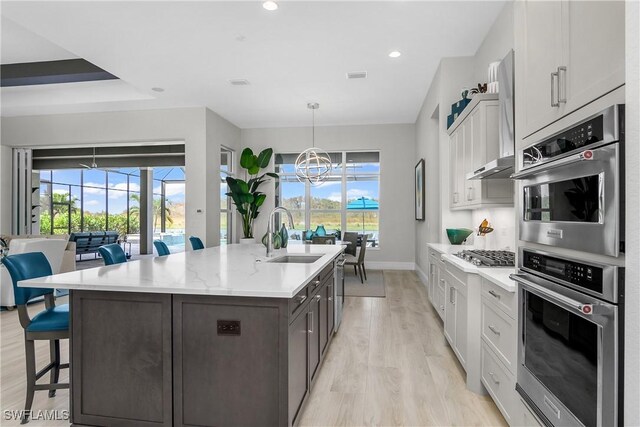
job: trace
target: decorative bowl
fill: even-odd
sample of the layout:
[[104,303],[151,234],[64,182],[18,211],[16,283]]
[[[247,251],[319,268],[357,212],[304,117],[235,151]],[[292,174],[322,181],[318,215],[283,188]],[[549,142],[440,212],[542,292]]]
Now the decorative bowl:
[[467,238],[467,237],[473,233],[473,230],[464,228],[454,229],[446,229],[447,235],[449,240],[452,245],[459,245],[463,243]]

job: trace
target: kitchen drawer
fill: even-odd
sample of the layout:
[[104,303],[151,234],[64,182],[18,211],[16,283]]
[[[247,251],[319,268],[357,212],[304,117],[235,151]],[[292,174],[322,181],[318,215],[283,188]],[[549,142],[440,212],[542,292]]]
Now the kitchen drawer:
[[436,311],[444,322],[445,310],[445,292],[444,287],[438,286],[435,287],[434,306]]
[[310,284],[302,288],[294,297],[289,300],[289,310],[290,320],[294,319],[293,318],[293,314],[298,312],[300,308],[304,306],[307,301],[309,296],[308,293]]
[[509,425],[514,425],[515,420],[513,407],[515,406],[517,397],[515,387],[515,378],[508,372],[490,349],[487,344],[483,342],[482,344],[481,367],[481,379],[486,388]]
[[495,309],[486,296],[482,296],[481,312],[482,338],[512,374],[516,374],[516,354],[517,348],[516,335],[516,325],[515,320],[504,314],[501,310]]
[[524,427],[542,427],[543,423],[539,421],[538,417],[536,416],[526,402],[522,398],[518,398],[518,403],[519,411],[521,416],[521,420],[517,425]]
[[486,297],[512,319],[517,319],[517,292],[508,292],[499,286],[488,280],[483,278],[482,281],[482,295]]

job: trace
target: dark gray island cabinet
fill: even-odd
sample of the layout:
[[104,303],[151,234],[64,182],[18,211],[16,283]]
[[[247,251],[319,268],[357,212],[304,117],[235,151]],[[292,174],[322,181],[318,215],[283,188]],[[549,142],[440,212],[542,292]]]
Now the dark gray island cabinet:
[[75,289],[71,291],[71,414],[73,426],[290,426],[296,423],[330,344],[334,328],[333,263],[330,263],[292,298],[196,295],[173,293],[111,292]]

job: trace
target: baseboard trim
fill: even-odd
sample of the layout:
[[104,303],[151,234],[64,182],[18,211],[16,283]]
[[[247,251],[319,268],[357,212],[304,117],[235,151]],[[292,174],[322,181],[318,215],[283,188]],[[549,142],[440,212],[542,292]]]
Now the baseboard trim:
[[416,263],[415,266],[415,270],[422,283],[426,286],[428,283],[428,278],[424,271],[422,270],[420,266]]
[[395,262],[373,261],[365,262],[365,268],[373,270],[415,270],[416,266],[414,262]]

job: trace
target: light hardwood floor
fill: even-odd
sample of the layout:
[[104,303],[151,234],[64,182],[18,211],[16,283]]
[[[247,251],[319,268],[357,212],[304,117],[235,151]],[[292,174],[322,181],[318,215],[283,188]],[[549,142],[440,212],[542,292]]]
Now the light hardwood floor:
[[[425,289],[413,271],[384,271],[387,298],[350,297],[346,299],[343,323],[329,350],[300,420],[301,426],[507,426],[491,398],[480,396],[466,390],[463,371],[443,336],[441,321],[427,300]],[[4,410],[23,408],[25,394],[24,377],[24,349],[22,333],[15,312],[0,312],[1,332],[0,342],[1,426],[20,425],[16,422],[4,420]],[[49,399],[46,392],[36,392],[33,409],[68,409],[69,390],[60,390],[55,398]],[[39,367],[47,363],[48,347],[43,343],[36,347]],[[44,422],[33,420],[28,426],[68,426],[65,421],[50,421]],[[62,347],[63,360],[68,360],[68,346],[66,342]],[[66,381],[69,375],[64,370],[60,380]]]

